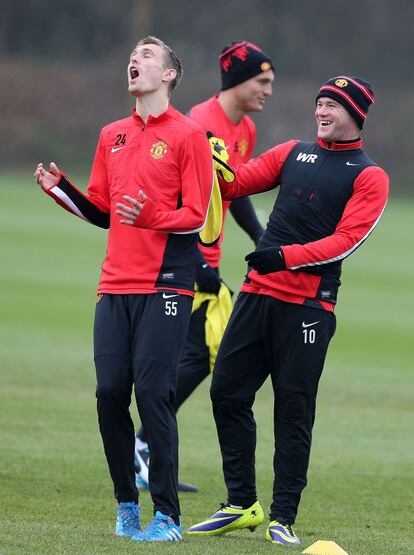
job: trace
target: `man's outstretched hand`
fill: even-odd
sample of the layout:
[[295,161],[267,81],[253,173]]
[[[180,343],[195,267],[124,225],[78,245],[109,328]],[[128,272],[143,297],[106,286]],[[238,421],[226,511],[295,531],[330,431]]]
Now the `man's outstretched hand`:
[[54,186],[59,182],[60,171],[54,162],[50,162],[49,171],[44,168],[43,163],[39,163],[34,173],[35,180],[42,188],[46,192]]

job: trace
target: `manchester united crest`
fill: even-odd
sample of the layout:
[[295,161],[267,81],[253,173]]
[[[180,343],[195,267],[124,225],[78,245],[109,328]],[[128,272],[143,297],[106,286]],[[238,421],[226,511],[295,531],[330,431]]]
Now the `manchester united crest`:
[[159,141],[155,143],[151,146],[150,152],[152,157],[157,160],[161,159],[165,156],[167,152],[168,146],[164,141]]
[[335,85],[341,88],[343,88],[347,86],[348,85],[348,81],[345,79],[338,79],[335,81]]
[[245,139],[241,139],[241,140],[237,142],[237,150],[241,155],[243,157],[245,156],[248,149],[249,144],[247,140]]

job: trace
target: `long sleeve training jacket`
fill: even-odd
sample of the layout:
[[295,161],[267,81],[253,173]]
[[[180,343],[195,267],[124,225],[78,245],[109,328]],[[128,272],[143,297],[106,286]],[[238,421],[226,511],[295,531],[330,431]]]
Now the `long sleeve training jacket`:
[[[62,175],[58,184],[49,190],[48,194],[67,210],[93,224],[109,228],[107,250],[98,289],[98,293],[153,293],[160,289],[170,289],[192,295],[197,251],[198,233],[204,226],[212,188],[212,161],[210,147],[204,131],[194,122],[171,107],[157,117],[150,116],[146,125],[133,109],[132,116],[112,123],[103,128],[97,147],[86,196]],[[119,223],[121,218],[116,213],[116,202],[124,203],[123,194],[137,198],[140,189],[148,196],[134,227]]]
[[328,144],[322,141],[306,143],[294,140],[278,145],[256,158],[236,168],[236,181],[232,184],[221,183],[223,197],[227,199],[236,198],[265,191],[279,186],[279,191],[265,233],[257,246],[257,250],[269,247],[281,248],[288,270],[262,275],[250,268],[240,291],[268,295],[289,302],[317,306],[332,311],[336,302],[340,278],[342,261],[356,250],[375,228],[387,203],[389,183],[388,175],[369,158],[362,149],[362,139],[350,142]]

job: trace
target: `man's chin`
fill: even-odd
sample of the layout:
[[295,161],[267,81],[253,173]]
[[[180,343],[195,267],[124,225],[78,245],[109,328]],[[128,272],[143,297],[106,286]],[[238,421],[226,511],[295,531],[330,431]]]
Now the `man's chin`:
[[140,95],[140,91],[135,87],[133,86],[129,86],[128,89],[129,94],[135,97]]
[[333,134],[322,130],[323,131],[318,131],[317,135],[318,139],[322,140],[326,142],[332,142],[333,140]]
[[264,106],[265,105],[261,103],[257,103],[249,107],[249,109],[247,113],[250,112],[260,112],[263,110]]

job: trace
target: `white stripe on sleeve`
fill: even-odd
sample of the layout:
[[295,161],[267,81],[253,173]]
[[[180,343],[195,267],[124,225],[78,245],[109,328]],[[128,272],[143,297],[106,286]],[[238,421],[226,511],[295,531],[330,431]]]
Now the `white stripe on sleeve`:
[[90,223],[91,223],[84,215],[65,192],[64,192],[56,186],[54,186],[49,190],[57,197],[67,206],[70,211],[82,219]]

